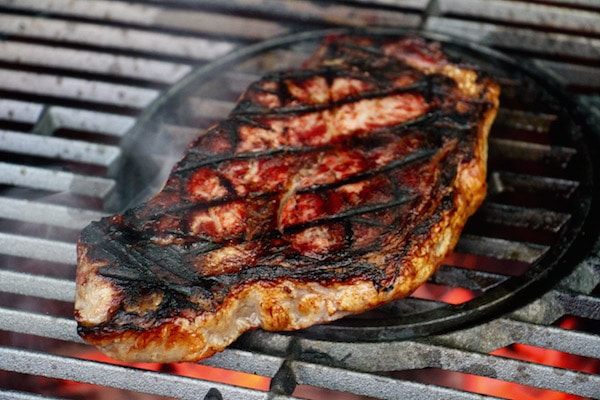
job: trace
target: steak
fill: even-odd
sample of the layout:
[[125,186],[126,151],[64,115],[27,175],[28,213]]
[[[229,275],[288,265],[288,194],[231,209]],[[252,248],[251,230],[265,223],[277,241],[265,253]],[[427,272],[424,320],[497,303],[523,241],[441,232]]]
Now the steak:
[[93,222],[82,231],[79,242],[75,315],[80,336],[112,357],[126,361],[176,362],[201,360],[223,350],[245,331],[257,328],[273,331],[296,330],[364,311],[410,294],[433,274],[456,243],[468,217],[477,210],[486,195],[487,136],[498,107],[499,87],[493,79],[473,66],[451,61],[444,53],[440,44],[411,35],[397,38],[344,35],[332,35],[297,70],[272,72],[250,85],[228,117],[196,138],[172,171],[162,190],[149,200],[122,213]]

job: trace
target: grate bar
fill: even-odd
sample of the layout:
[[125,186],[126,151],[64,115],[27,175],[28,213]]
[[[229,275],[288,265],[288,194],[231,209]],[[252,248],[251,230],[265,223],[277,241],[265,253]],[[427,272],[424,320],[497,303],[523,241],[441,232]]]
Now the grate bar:
[[7,400],[67,400],[62,398],[43,396],[30,393],[11,391],[4,390],[0,390],[0,398]]
[[549,247],[532,243],[518,242],[502,239],[471,235],[462,235],[455,250],[459,252],[474,254],[505,260],[509,260],[520,261],[529,263],[533,263],[546,253]]
[[528,324],[523,322],[511,320],[499,320],[505,322],[505,328],[518,335],[514,340],[524,344],[556,350],[591,358],[600,358],[600,336],[549,326]]
[[294,399],[287,396],[274,396],[266,392],[179,376],[144,370],[49,354],[10,348],[0,347],[0,369],[27,374],[94,384],[138,392],[177,398],[194,400],[203,398],[211,388],[217,389],[224,399]]
[[246,39],[259,40],[286,34],[289,30],[274,22],[236,16],[197,11],[188,9],[180,10],[149,5],[120,3],[109,1],[97,1],[91,2],[79,0],[23,0],[16,3],[5,0],[1,0],[0,5],[5,7],[22,10],[35,11],[40,11],[57,15],[115,22],[133,24],[140,26],[160,27],[195,32],[209,33],[215,35],[239,36]]
[[43,110],[44,105],[8,99],[0,99],[0,120],[23,122],[33,124],[38,120]]
[[217,368],[227,369],[244,372],[257,375],[266,376],[274,376],[279,369],[282,362],[280,357],[229,348],[224,351],[216,354],[210,358],[200,361],[200,364]]
[[498,192],[510,191],[511,192],[522,192],[526,193],[530,192],[545,193],[551,194],[554,197],[558,197],[562,199],[568,199],[579,185],[578,181],[548,177],[522,174],[503,171],[498,171],[492,173],[490,178],[492,182],[494,190]]
[[96,165],[110,168],[117,162],[121,155],[121,150],[119,147],[76,140],[67,139],[55,137],[41,136],[33,134],[4,130],[0,130],[0,150],[3,151],[21,154],[75,162]]
[[556,165],[561,168],[565,168],[572,157],[577,153],[575,149],[562,146],[553,146],[522,141],[509,139],[491,138],[489,139],[491,154],[500,155],[506,158],[514,159],[537,162],[552,165]]
[[[586,318],[594,318],[594,313],[596,313],[595,319],[599,319],[600,315],[593,308],[600,309],[600,307],[592,301],[585,302],[591,297],[582,295],[582,300],[581,307],[573,312],[569,309],[571,301],[575,300],[574,298],[580,295],[570,295],[565,292],[553,289],[534,300],[528,304],[512,312],[510,315],[512,319],[543,325],[550,325],[562,317],[568,315]],[[585,286],[592,284],[587,288],[591,291],[596,285],[590,280],[580,286],[580,290],[586,290]],[[566,280],[561,281],[566,283]],[[568,279],[574,275],[571,275]]]
[[503,47],[510,43],[511,49],[546,54],[552,57],[562,56],[567,57],[576,57],[596,60],[600,59],[600,39],[597,39],[559,33],[539,32],[526,29],[502,26],[486,23],[458,20],[439,17],[430,17],[426,23],[426,30],[460,37],[491,46]]
[[[454,351],[445,349],[439,353],[439,367],[446,370],[451,370],[459,372],[478,375],[520,384],[588,397],[596,396],[600,387],[600,376],[581,372],[568,370],[505,358],[462,351]],[[436,354],[427,345],[429,356]]]
[[46,261],[55,262],[72,265],[76,265],[76,251],[75,244],[19,235],[11,234],[0,232],[0,254],[29,258]]
[[582,6],[592,8],[599,9],[599,5],[596,0],[545,0],[546,3],[550,3],[564,6],[569,5]]
[[68,302],[72,302],[75,295],[75,282],[71,280],[61,279],[4,270],[0,270],[0,291],[22,295],[33,296],[46,299],[63,301]]
[[323,387],[333,390],[350,392],[360,395],[386,399],[399,398],[428,400],[432,398],[455,399],[489,399],[489,397],[433,385],[401,380],[341,369],[322,366],[310,363],[296,361],[291,363],[291,367],[294,372],[299,384]]
[[59,41],[60,42],[103,47],[171,56],[203,61],[219,57],[233,50],[236,46],[229,42],[162,33],[158,33],[144,30],[106,26],[90,23],[76,22],[54,19],[12,15],[0,15],[0,33],[22,36],[27,38]]
[[148,105],[158,96],[159,92],[155,90],[117,84],[46,74],[18,71],[0,68],[0,88],[33,95],[51,96],[82,101],[87,101],[125,107],[142,108]]
[[512,128],[519,129],[541,133],[547,133],[550,129],[551,124],[557,119],[557,116],[553,114],[537,113],[531,113],[526,111],[500,108],[496,119],[493,125],[498,125]]
[[594,320],[600,320],[600,298],[592,296],[580,294],[574,294],[562,292],[558,292],[558,296],[567,314]]
[[558,233],[570,219],[570,214],[557,212],[538,208],[528,208],[490,202],[485,203],[478,211],[478,215],[487,223],[540,230]]
[[[593,292],[596,287],[600,284],[600,252],[600,241],[596,241],[595,249],[584,259],[579,263],[571,274],[563,279],[557,286],[557,290],[550,293],[556,293],[556,297],[566,304],[576,300],[571,298],[580,294],[589,294]],[[600,311],[600,305],[596,308]]]
[[452,13],[452,14],[480,19],[492,19],[499,22],[522,23],[539,26],[545,29],[550,28],[557,28],[589,33],[600,33],[600,24],[598,24],[598,14],[590,11],[578,10],[550,6],[539,4],[500,0],[487,1],[475,0],[438,0],[439,11],[443,14]]
[[90,221],[100,219],[104,214],[97,211],[83,209],[66,206],[21,199],[15,199],[7,197],[0,197],[0,218],[2,218],[66,228],[76,230],[82,230]]
[[40,120],[34,129],[35,132],[41,134],[48,134],[62,128],[77,130],[96,133],[119,137],[123,137],[135,123],[135,118],[114,114],[70,108],[58,106],[53,106],[46,109]]
[[70,319],[28,312],[21,310],[14,310],[0,307],[0,330],[38,336],[46,338],[68,341],[76,343],[83,343],[83,341],[78,335],[76,331],[76,322]]
[[[314,23],[319,25],[328,24],[356,26],[384,25],[417,28],[421,20],[421,16],[416,13],[409,13],[398,10],[382,9],[363,7],[354,7],[343,2],[322,2],[287,0],[266,0],[256,1],[232,0],[218,4],[226,4],[223,11],[226,12],[234,10],[246,14],[261,14],[275,20],[289,20],[296,21],[306,29],[307,24]],[[404,0],[392,2],[396,8],[415,9],[420,10],[424,8],[426,0]],[[195,5],[201,4],[214,7],[214,0],[184,0]],[[386,0],[379,0],[376,2],[385,4]]]
[[73,173],[28,166],[0,162],[0,169],[4,172],[0,179],[0,184],[43,190],[54,192],[69,192],[73,194],[82,195],[103,199],[107,198],[111,193],[115,185],[113,180],[104,178],[75,174]]
[[346,3],[366,4],[371,5],[392,6],[420,10],[424,10],[429,2],[429,0],[350,0]]
[[588,89],[594,89],[600,92],[600,70],[597,68],[548,60],[536,60],[536,63],[543,69],[548,70],[553,72],[554,77],[565,85],[574,85],[584,87]]
[[119,55],[82,50],[77,50],[52,46],[33,44],[20,42],[2,41],[0,45],[0,60],[26,65],[32,65],[47,68],[54,68],[109,75],[115,77],[122,77],[168,84],[174,84],[192,70],[190,65]]
[[555,327],[524,322],[506,318],[500,318],[474,327],[437,336],[431,338],[431,342],[462,349],[483,353],[487,353],[515,343],[520,343],[592,358],[600,358],[600,337],[582,332]]

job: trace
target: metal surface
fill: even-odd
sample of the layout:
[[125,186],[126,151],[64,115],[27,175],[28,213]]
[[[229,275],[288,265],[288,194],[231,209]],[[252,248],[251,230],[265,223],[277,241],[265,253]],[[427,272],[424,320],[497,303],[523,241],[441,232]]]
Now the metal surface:
[[[82,358],[92,349],[81,343],[71,317],[77,232],[87,223],[157,189],[174,156],[165,149],[151,158],[151,167],[136,169],[137,177],[155,185],[142,192],[123,185],[120,176],[130,144],[130,131],[146,108],[197,68],[257,42],[290,33],[332,27],[391,26],[457,36],[502,51],[550,75],[574,96],[570,106],[581,120],[595,127],[600,119],[600,5],[594,0],[507,1],[503,0],[375,0],[350,0],[341,2],[277,0],[215,2],[210,0],[136,1],[55,0],[33,1],[0,1],[0,397],[11,399],[74,398],[63,390],[63,379],[76,388],[79,382],[95,383],[87,398],[110,386],[125,390],[125,398],[156,398],[160,396],[207,399],[264,398],[405,398],[489,398],[487,389],[510,382],[593,398],[600,393],[598,369],[585,373],[583,364],[598,363],[600,306],[600,242],[595,221],[600,219],[596,208],[572,247],[564,231],[574,220],[572,209],[580,199],[581,149],[562,137],[571,130],[560,122],[562,107],[546,110],[543,101],[512,107],[529,96],[529,90],[511,79],[502,80],[506,97],[496,125],[507,134],[491,139],[497,171],[489,175],[490,192],[494,198],[478,213],[474,231],[468,227],[458,248],[466,258],[454,257],[433,278],[427,288],[468,290],[476,294],[499,285],[544,257],[560,258],[560,269],[572,271],[547,290],[530,291],[528,302],[506,305],[510,313],[480,321],[461,329],[417,339],[348,343],[257,331],[244,335],[233,347],[201,363],[226,370],[256,374],[271,380],[271,390],[246,389],[240,382],[225,384],[212,382],[206,377],[187,377]],[[227,95],[194,97],[186,103],[185,113],[193,125],[162,121],[169,140],[180,150],[204,127],[198,123],[225,116],[241,90],[256,76],[247,71],[226,76]],[[524,361],[499,355],[497,351],[516,342],[583,357],[574,368],[551,366],[545,361]],[[446,303],[414,297],[390,306],[386,313],[430,311]],[[475,377],[493,377],[482,390],[454,383]],[[521,174],[508,167],[512,163],[527,165],[543,164],[547,170]],[[588,147],[593,161],[599,160],[597,136]],[[581,324],[572,329],[556,322],[573,318]],[[572,255],[552,254],[556,241]],[[519,391],[501,396],[519,398]],[[473,258],[481,268],[472,269]],[[526,239],[533,230],[536,240]]]

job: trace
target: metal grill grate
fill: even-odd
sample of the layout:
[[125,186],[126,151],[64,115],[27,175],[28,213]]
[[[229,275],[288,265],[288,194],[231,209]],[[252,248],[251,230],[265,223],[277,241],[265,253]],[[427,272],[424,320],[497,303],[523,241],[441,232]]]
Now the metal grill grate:
[[[465,0],[347,1],[342,2],[234,0],[225,4],[209,1],[144,2],[47,0],[43,1],[0,1],[0,225],[0,398],[70,397],[64,392],[48,391],[36,384],[24,389],[14,384],[15,377],[41,377],[87,383],[139,393],[178,398],[263,398],[330,397],[337,393],[378,398],[481,398],[476,389],[452,387],[440,372],[473,375],[592,398],[600,394],[600,377],[592,373],[501,357],[496,350],[517,343],[578,355],[597,365],[600,359],[600,331],[585,324],[600,320],[600,238],[595,237],[572,272],[546,293],[535,293],[535,299],[512,313],[453,332],[416,339],[379,342],[346,343],[257,331],[243,337],[235,346],[201,364],[271,378],[271,391],[265,391],[99,361],[87,361],[80,356],[90,348],[81,343],[70,315],[74,293],[75,243],[78,231],[91,220],[125,205],[135,195],[119,185],[130,131],[143,111],[157,98],[194,69],[255,42],[288,33],[322,27],[388,25],[454,35],[492,46],[540,67],[556,77],[586,107],[589,120],[600,117],[600,8],[594,0],[555,0],[542,2]],[[552,173],[525,176],[501,169],[490,177],[491,188],[500,201],[488,204],[479,215],[485,226],[504,225],[524,236],[531,227],[540,232],[538,243],[530,244],[491,232],[470,232],[461,239],[460,253],[482,255],[490,270],[445,267],[431,280],[433,285],[474,290],[495,285],[504,274],[494,269],[510,259],[515,268],[533,262],[545,253],[569,222],[570,214],[561,204],[568,204],[579,183],[571,179],[574,148],[561,141],[561,127],[554,112],[523,111],[506,105],[497,120],[506,134],[491,141],[499,162],[544,163]],[[187,107],[189,121],[217,119],[229,112],[231,98],[190,98]],[[166,124],[177,150],[199,132],[197,125]],[[241,73],[227,75],[231,96],[242,90],[252,76]],[[154,154],[154,171],[136,171],[140,175],[161,176],[160,166],[174,154]],[[523,88],[503,82],[513,102],[525,95]],[[527,189],[548,194],[547,204],[539,204],[527,196]],[[572,330],[555,323],[571,316],[584,324]],[[439,304],[411,298],[407,306],[428,309]],[[518,205],[501,203],[505,193],[519,193]],[[310,392],[309,386],[328,390]]]

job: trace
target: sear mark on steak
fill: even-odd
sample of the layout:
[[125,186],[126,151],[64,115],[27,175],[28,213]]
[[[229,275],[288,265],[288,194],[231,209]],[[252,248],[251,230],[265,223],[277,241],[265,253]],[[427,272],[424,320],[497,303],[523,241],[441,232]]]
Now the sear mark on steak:
[[79,335],[114,358],[129,361],[177,362],[201,360],[223,349],[245,331],[259,327],[269,330],[293,330],[331,321],[408,295],[431,276],[455,245],[467,218],[478,208],[485,196],[487,136],[498,107],[499,85],[474,67],[450,62],[438,44],[412,36],[392,39],[350,35],[329,37],[299,70],[270,73],[251,84],[227,119],[204,132],[189,147],[160,192],[145,203],[93,223],[83,230],[78,245],[77,291],[75,309]]

